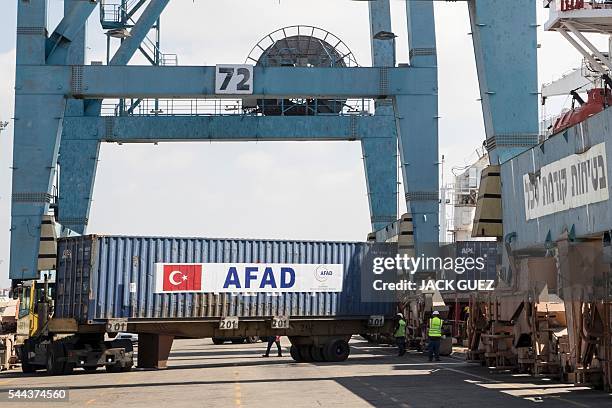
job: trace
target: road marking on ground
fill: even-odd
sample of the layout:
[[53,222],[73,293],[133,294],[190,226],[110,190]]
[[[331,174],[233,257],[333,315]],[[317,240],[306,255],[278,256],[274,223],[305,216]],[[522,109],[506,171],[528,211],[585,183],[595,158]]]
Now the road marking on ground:
[[451,371],[469,376],[480,379],[480,380],[484,381],[498,383],[503,381],[496,380],[489,378],[481,376],[465,371],[454,368],[450,368],[445,366],[446,367],[442,367],[439,369]]
[[[356,376],[356,380],[361,383],[368,387],[370,389],[376,392],[386,398],[392,401],[393,403],[397,404],[401,401],[393,397],[389,396],[389,394],[383,391],[381,391],[376,387]],[[403,408],[411,408],[410,406],[404,403],[403,403],[399,405]]]
[[588,405],[565,399],[558,396],[551,396],[548,398],[554,398],[564,402],[570,403],[570,404],[581,407],[586,408],[590,407],[590,405]]
[[237,407],[241,407],[241,397],[242,399],[241,390],[241,385],[239,381],[239,371],[235,369],[234,373],[235,381],[234,388],[235,406]]
[[[505,381],[496,380],[471,373],[462,370],[445,367],[442,367],[441,369],[455,372],[470,376],[484,381],[496,383],[501,383]],[[590,406],[573,401],[562,398],[558,396],[547,396],[547,398],[554,398],[559,400],[565,402],[584,408],[589,408]],[[515,385],[509,384],[509,388],[520,388],[520,384]],[[540,401],[531,400],[530,398],[521,398],[525,400],[529,400],[535,403]]]

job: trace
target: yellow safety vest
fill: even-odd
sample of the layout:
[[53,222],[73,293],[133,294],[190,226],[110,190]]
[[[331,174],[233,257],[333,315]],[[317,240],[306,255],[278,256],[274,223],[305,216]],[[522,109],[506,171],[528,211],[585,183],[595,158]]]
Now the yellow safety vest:
[[402,319],[398,321],[398,327],[394,334],[394,337],[405,337],[406,335],[406,321]]
[[441,337],[442,335],[442,326],[443,322],[440,318],[436,317],[434,317],[429,320],[429,325],[428,336],[431,337]]

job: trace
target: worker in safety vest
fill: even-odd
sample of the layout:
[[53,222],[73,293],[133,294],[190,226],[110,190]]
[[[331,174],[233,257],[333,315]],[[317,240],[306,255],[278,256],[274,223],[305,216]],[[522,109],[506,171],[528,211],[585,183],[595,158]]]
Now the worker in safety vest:
[[406,321],[402,313],[398,313],[394,331],[394,335],[397,347],[398,347],[398,356],[403,356],[406,352]]
[[429,346],[429,362],[433,361],[434,356],[436,361],[440,361],[439,355],[440,347],[440,342],[442,335],[442,330],[443,320],[439,316],[439,311],[433,311],[432,316],[429,320],[428,330]]

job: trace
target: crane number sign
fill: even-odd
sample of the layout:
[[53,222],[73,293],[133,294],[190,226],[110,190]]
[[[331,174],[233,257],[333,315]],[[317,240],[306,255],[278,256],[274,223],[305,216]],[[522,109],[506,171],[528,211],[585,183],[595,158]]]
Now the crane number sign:
[[253,94],[253,65],[243,64],[241,65],[216,65],[215,86],[215,94],[221,94],[237,95],[240,94]]

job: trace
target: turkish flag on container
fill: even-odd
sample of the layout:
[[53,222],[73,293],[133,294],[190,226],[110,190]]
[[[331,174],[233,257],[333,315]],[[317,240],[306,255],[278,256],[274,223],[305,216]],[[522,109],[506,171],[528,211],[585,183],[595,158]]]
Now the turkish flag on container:
[[202,264],[172,264],[170,265],[163,265],[163,291],[200,291],[202,288]]

